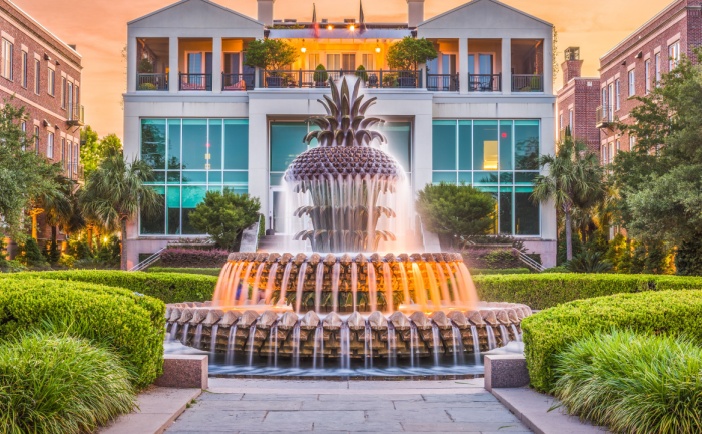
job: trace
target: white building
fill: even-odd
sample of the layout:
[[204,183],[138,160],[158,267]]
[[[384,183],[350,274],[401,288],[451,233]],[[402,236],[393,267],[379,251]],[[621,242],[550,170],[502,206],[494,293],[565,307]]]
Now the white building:
[[[184,0],[128,23],[128,85],[124,100],[125,154],[151,162],[157,176],[153,186],[163,197],[163,212],[158,216],[133,222],[128,229],[129,264],[133,266],[141,255],[155,252],[175,238],[198,236],[188,222],[188,214],[209,190],[232,189],[260,197],[268,230],[279,231],[288,216],[281,212],[281,177],[288,164],[307,147],[301,141],[309,127],[305,119],[324,112],[317,100],[330,91],[313,71],[321,63],[332,78],[364,65],[367,93],[379,99],[369,114],[388,120],[383,129],[390,140],[390,149],[407,171],[415,193],[431,182],[467,182],[494,194],[499,205],[495,231],[520,237],[531,251],[541,254],[545,267],[556,265],[556,212],[552,205],[534,205],[529,198],[534,177],[539,174],[537,156],[554,152],[554,96],[552,86],[552,25],[494,0],[476,0],[425,21],[423,0],[408,0],[408,23],[336,22],[304,23],[293,20],[274,21],[273,0],[258,0],[258,21],[206,0]],[[264,37],[285,39],[300,49],[298,61],[279,74],[244,66],[247,43]],[[384,55],[391,44],[407,36],[424,37],[434,42],[440,57],[415,71],[389,72]]]

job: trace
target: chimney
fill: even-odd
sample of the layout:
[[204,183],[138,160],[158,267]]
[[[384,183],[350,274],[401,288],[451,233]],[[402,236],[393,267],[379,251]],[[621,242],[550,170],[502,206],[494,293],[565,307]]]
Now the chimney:
[[424,0],[407,0],[408,6],[408,28],[415,28],[424,21]]
[[264,25],[269,26],[269,27],[273,25],[273,16],[274,4],[275,0],[258,0],[258,20],[264,23]]
[[580,60],[580,51],[579,47],[570,47],[565,50],[565,61],[562,65],[563,75],[563,85],[566,86],[571,79],[581,77],[583,61],[584,60]]

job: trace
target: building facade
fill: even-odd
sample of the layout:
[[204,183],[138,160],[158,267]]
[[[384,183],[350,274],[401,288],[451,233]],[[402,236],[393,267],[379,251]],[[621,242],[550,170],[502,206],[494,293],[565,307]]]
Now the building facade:
[[600,79],[596,77],[582,77],[582,66],[584,61],[580,59],[580,51],[578,47],[571,47],[565,50],[565,60],[562,65],[563,77],[563,87],[557,92],[557,108],[558,140],[562,140],[568,129],[574,139],[587,144],[588,148],[599,155],[600,151],[600,132],[596,125],[596,117],[597,107],[601,105],[600,100]]
[[695,60],[694,49],[702,44],[702,2],[698,0],[676,0],[600,58],[600,86],[601,104],[597,110],[597,127],[601,129],[601,159],[605,164],[611,163],[618,152],[631,150],[636,140],[614,127],[616,122],[630,123],[630,111],[640,103],[634,97],[647,95],[658,83],[662,75],[674,69],[683,54]]
[[[533,179],[540,173],[537,156],[554,152],[554,105],[552,59],[552,25],[494,0],[476,0],[425,21],[423,0],[409,0],[407,23],[376,23],[353,19],[337,22],[321,19],[318,23],[274,19],[273,0],[259,0],[258,20],[205,0],[184,0],[128,23],[128,75],[125,101],[125,154],[148,161],[157,173],[153,186],[164,201],[161,214],[133,221],[128,228],[129,266],[135,265],[141,255],[157,252],[173,239],[200,236],[189,223],[188,216],[207,191],[228,188],[260,197],[268,231],[280,234],[291,217],[285,212],[283,173],[295,157],[308,148],[301,140],[310,128],[307,118],[325,113],[317,100],[330,91],[323,78],[352,74],[364,81],[368,95],[379,99],[370,114],[387,120],[382,130],[389,139],[389,150],[405,168],[413,193],[434,182],[470,183],[495,195],[498,205],[494,231],[523,238],[528,249],[541,255],[545,266],[556,265],[556,214],[552,204],[534,204],[530,200]],[[264,71],[244,65],[247,43],[264,37],[285,39],[299,50],[297,62],[281,71]],[[436,45],[440,57],[414,71],[391,71],[385,57],[388,47],[407,36],[425,37]],[[323,75],[314,69],[319,65],[326,67]]]
[[[10,1],[0,0],[0,100],[25,107],[27,118],[22,124],[23,131],[34,138],[32,151],[42,155],[52,162],[62,164],[67,177],[78,181],[82,172],[79,159],[80,139],[80,129],[83,124],[83,109],[81,105],[81,57],[74,46],[69,46]],[[44,216],[39,214],[38,237],[40,241],[49,238],[50,228],[46,226]],[[60,239],[66,238],[60,234]]]

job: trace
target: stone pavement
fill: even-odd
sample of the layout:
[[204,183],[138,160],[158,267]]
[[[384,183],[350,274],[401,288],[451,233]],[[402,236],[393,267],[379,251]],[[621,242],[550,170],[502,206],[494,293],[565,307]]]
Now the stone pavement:
[[406,432],[459,433],[493,433],[524,434],[532,432],[483,387],[483,379],[446,381],[318,381],[226,379],[210,378],[209,389],[198,398],[197,402],[184,412],[166,432],[170,434],[200,433],[305,432],[338,433],[373,432],[384,433]]

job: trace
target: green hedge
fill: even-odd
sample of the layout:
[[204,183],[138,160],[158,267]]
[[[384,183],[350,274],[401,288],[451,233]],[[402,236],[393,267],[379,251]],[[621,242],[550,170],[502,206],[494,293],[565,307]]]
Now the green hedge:
[[470,273],[474,276],[483,275],[515,275],[532,274],[531,270],[527,268],[513,268],[511,269],[469,269]]
[[702,289],[702,277],[661,276],[651,275],[584,274],[531,274],[527,275],[495,276],[475,276],[475,282],[480,300],[520,303],[525,304],[536,310],[546,309],[564,303],[576,300],[585,299],[622,293],[630,293],[676,289]]
[[605,333],[618,329],[630,329],[635,332],[684,336],[702,343],[702,328],[699,322],[702,315],[702,290],[676,290],[633,294],[622,294],[577,301],[557,306],[525,319],[521,324],[524,333],[525,351],[532,386],[541,391],[551,392],[556,378],[553,371],[557,353],[566,350],[568,345],[593,333]]
[[211,300],[216,282],[217,277],[169,273],[153,273],[110,271],[66,271],[23,273],[10,275],[14,278],[36,278],[84,282],[122,288],[159,299],[165,303],[173,303],[189,301],[196,302]]
[[165,308],[162,302],[123,289],[83,283],[31,278],[1,278],[0,283],[0,338],[10,338],[26,330],[45,329],[56,332],[64,332],[99,343],[111,349],[120,356],[134,376],[134,386],[144,387],[152,383],[162,372],[163,342],[165,331]]
[[222,268],[179,268],[157,267],[149,267],[145,272],[152,273],[164,273],[187,274],[201,275],[212,276],[218,276]]

